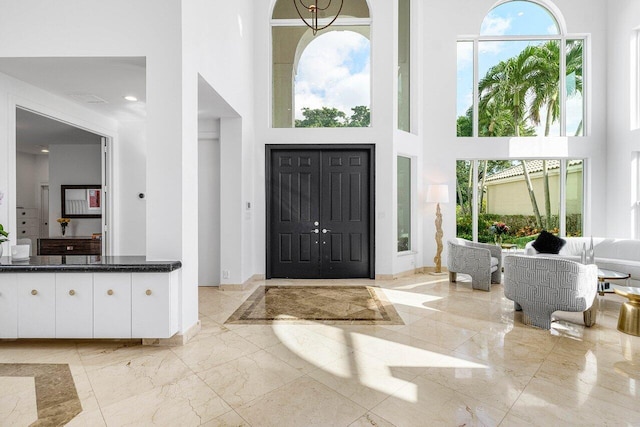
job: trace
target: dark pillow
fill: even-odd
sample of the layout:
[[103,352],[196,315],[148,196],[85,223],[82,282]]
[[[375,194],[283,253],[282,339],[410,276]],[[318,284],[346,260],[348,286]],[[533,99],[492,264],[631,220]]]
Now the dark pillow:
[[562,247],[565,245],[566,241],[550,233],[545,230],[542,230],[538,237],[531,245],[540,253],[553,254],[558,254]]

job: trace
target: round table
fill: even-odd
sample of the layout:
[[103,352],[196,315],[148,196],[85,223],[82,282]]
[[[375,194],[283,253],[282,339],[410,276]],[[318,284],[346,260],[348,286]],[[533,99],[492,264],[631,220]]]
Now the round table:
[[618,271],[598,268],[598,291],[601,296],[604,295],[605,291],[604,287],[604,283],[610,280],[626,280],[625,285],[628,285],[628,280],[630,277],[630,273],[623,273]]
[[630,300],[621,305],[617,328],[621,332],[636,336],[640,336],[640,288],[616,285],[612,285],[612,286],[615,293]]

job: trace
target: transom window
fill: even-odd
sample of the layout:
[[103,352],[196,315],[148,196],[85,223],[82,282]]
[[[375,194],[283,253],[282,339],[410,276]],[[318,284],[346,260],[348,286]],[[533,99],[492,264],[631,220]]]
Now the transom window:
[[[320,31],[314,36],[312,30],[302,23],[291,0],[278,0],[274,7],[271,24],[272,28],[272,127],[280,128],[303,127],[366,127],[370,125],[370,25],[369,10],[366,0],[346,0],[338,18],[329,28]],[[320,23],[330,21],[337,11],[329,9],[319,18]]]
[[585,127],[584,60],[585,36],[568,36],[558,15],[538,2],[530,1],[506,1],[493,8],[484,18],[478,36],[459,38],[458,46],[457,136],[499,137],[522,136],[583,136]]

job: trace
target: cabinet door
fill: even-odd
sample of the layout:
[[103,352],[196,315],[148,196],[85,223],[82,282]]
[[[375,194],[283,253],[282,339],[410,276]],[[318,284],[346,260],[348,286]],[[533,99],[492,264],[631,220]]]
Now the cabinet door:
[[18,338],[55,338],[55,274],[51,273],[26,273],[24,274],[17,274],[18,290]]
[[136,338],[168,338],[172,335],[171,326],[171,285],[170,274],[166,273],[134,273],[132,276],[132,336]]
[[94,273],[94,322],[94,338],[131,338],[131,273]]
[[17,338],[18,330],[18,311],[17,288],[17,274],[10,274],[4,273],[0,275],[0,338]]
[[93,338],[93,274],[89,273],[56,273],[56,338]]

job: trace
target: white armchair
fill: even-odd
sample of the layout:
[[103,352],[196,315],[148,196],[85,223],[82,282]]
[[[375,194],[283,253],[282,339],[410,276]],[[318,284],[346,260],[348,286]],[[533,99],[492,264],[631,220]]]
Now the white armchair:
[[514,301],[516,310],[521,309],[525,317],[525,321],[534,326],[545,329],[550,329],[552,313],[556,311],[584,312],[585,325],[590,326],[595,323],[595,314],[590,309],[595,299],[597,290],[597,268],[596,264],[584,265],[574,261],[559,258],[519,255],[510,255],[505,257],[504,278],[504,290],[506,298]]
[[489,291],[492,283],[501,283],[502,252],[500,246],[489,244],[472,242],[465,239],[456,238],[448,241],[448,255],[447,259],[450,281],[455,283],[457,278],[457,273],[461,273],[470,275],[472,279],[472,288],[482,290]]

